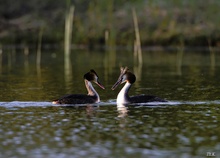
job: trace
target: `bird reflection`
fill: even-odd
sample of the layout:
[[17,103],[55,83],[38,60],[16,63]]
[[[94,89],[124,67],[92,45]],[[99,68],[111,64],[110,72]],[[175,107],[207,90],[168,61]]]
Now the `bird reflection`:
[[99,108],[99,106],[95,106],[90,104],[86,106],[86,110],[87,116],[91,117],[94,116]]
[[119,103],[117,103],[117,110],[119,114],[118,117],[126,117],[128,115],[128,111],[129,111],[127,106],[123,104]]
[[79,106],[81,105],[76,105],[72,106],[70,105],[64,106],[61,108],[66,108],[71,109],[72,108],[82,111],[83,110],[84,111],[85,109],[86,114],[88,117],[92,117],[96,115],[96,113],[99,108],[99,106],[92,104],[85,104],[87,105]]

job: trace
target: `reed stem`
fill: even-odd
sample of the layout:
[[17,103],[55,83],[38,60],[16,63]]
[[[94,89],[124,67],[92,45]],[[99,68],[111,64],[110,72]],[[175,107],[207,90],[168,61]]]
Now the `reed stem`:
[[71,49],[72,33],[72,27],[74,15],[74,7],[73,5],[69,7],[68,8],[66,13],[65,24],[65,29],[64,36],[65,34],[64,41],[64,66],[65,80],[66,86],[68,93],[70,93],[69,88],[70,87],[72,86],[68,85],[72,83],[72,71],[71,58],[70,53]]
[[210,53],[210,57],[211,67],[214,68],[215,66],[215,53],[211,43],[211,39],[209,38],[207,39]]
[[132,12],[134,25],[135,33],[135,40],[134,45],[135,43],[134,50],[134,56],[137,56],[138,58],[139,63],[141,64],[142,62],[142,52],[141,45],[140,34],[139,30],[138,21],[135,8],[132,8]]
[[64,50],[65,56],[69,56],[71,47],[72,35],[72,28],[74,13],[74,6],[72,6],[67,10],[65,20],[65,31],[64,36],[65,34],[64,41]]
[[[37,50],[37,54],[36,65],[39,66],[40,66],[41,60],[41,49],[42,43],[43,29],[43,25],[40,29],[38,37],[38,43]],[[26,51],[25,54],[26,55],[28,55],[29,51]],[[28,46],[27,49],[28,50]]]

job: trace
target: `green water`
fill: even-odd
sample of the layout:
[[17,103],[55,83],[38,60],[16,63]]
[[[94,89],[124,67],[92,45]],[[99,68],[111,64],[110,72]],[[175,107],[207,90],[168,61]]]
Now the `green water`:
[[[1,157],[28,157],[32,158],[47,157],[132,157],[206,157],[209,151],[217,157],[220,157],[220,136],[219,132],[220,92],[219,82],[220,78],[219,63],[219,54],[215,53],[215,61],[211,60],[209,52],[188,52],[181,54],[174,52],[143,52],[143,64],[134,61],[132,52],[124,51],[97,52],[79,51],[73,51],[68,64],[64,65],[62,52],[56,50],[42,51],[42,60],[40,65],[36,65],[34,52],[26,57],[21,51],[13,52],[3,52],[0,68],[0,108],[1,112],[0,127],[0,141]],[[129,105],[125,107],[117,107],[116,100],[117,94],[122,86],[119,86],[114,92],[110,89],[117,79],[120,72],[120,66],[128,66],[138,79],[131,88],[130,95],[144,94],[153,94],[170,101],[164,104]],[[101,103],[96,105],[90,105],[69,107],[52,105],[50,101],[68,93],[86,93],[82,76],[92,68],[97,72],[103,85],[107,88],[104,90],[94,85],[101,98]]]

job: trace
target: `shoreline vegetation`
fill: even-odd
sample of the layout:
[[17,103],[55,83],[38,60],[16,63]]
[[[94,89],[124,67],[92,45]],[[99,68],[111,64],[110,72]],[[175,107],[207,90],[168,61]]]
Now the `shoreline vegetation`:
[[39,45],[39,35],[41,35],[42,48],[59,47],[63,46],[65,27],[65,16],[67,8],[74,5],[74,19],[72,23],[72,37],[71,48],[84,48],[93,49],[105,47],[133,48],[135,39],[137,41],[137,32],[134,25],[134,10],[138,23],[139,41],[140,39],[142,49],[159,50],[166,49],[171,50],[180,47],[198,49],[207,49],[207,52],[211,47],[220,50],[220,14],[219,10],[220,6],[220,1],[216,0],[212,0],[205,2],[201,0],[195,1],[178,1],[170,0],[166,1],[158,0],[128,0],[114,1],[108,0],[104,1],[100,0],[88,1],[89,0],[75,1],[70,1],[47,0],[39,4],[33,0],[27,1],[21,0],[15,2],[10,0],[0,2],[0,47],[6,49],[12,47],[20,48],[31,47],[37,48]]

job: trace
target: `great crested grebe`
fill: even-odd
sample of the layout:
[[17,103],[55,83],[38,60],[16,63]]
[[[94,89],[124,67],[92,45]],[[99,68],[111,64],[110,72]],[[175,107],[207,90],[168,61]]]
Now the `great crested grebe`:
[[123,83],[126,82],[126,83],[119,93],[117,97],[117,104],[121,104],[136,103],[156,102],[167,102],[167,101],[156,96],[149,95],[145,95],[131,96],[131,98],[128,94],[129,90],[130,89],[132,84],[135,82],[136,78],[134,74],[128,71],[128,69],[126,66],[125,68],[121,67],[121,73],[116,83],[113,85],[112,90],[114,90],[118,85]]
[[84,76],[85,85],[87,89],[88,93],[87,95],[85,94],[69,94],[65,95],[58,99],[53,101],[52,103],[55,104],[83,104],[92,103],[96,103],[100,102],[100,98],[98,94],[92,85],[91,81],[92,81],[97,84],[97,85],[103,89],[105,89],[103,85],[99,82],[97,73],[93,70],[90,70],[90,72],[86,73]]

